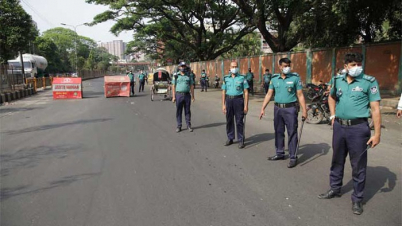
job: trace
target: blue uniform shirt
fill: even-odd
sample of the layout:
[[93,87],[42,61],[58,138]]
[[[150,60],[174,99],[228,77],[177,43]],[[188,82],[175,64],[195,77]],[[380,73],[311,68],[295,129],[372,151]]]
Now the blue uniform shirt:
[[[367,118],[370,114],[369,110],[370,106],[370,102],[377,101],[381,100],[378,82],[376,80],[374,77],[366,75],[362,73],[362,74],[355,78],[354,81],[348,84],[347,79],[347,75],[343,74],[335,76],[331,81],[333,85],[331,89],[331,94],[336,94],[337,99],[335,116],[342,119],[346,119]],[[336,83],[333,82],[334,78]]]
[[282,104],[297,102],[297,90],[301,90],[302,88],[302,83],[298,74],[296,73],[290,73],[286,75],[285,79],[282,78],[280,74],[274,74],[271,79],[270,86],[269,84],[269,89],[273,89],[275,92],[274,102]]
[[231,74],[225,76],[223,80],[222,89],[226,91],[226,95],[235,96],[239,95],[243,95],[244,89],[248,89],[249,87],[248,83],[245,77],[246,76],[241,75],[237,73],[235,77],[233,78]]
[[263,77],[264,83],[270,83],[272,75],[273,74],[267,73],[263,75]]
[[201,78],[199,79],[204,80],[208,79],[207,78],[207,74],[205,73],[201,73]]
[[194,81],[187,73],[183,75],[180,73],[178,73],[177,76],[177,82],[176,80],[176,76],[173,77],[172,84],[175,85],[176,88],[175,89],[176,92],[190,92],[190,85],[191,87],[194,83]]
[[144,79],[146,75],[143,73],[142,73],[138,75],[138,77],[141,81],[142,80]]

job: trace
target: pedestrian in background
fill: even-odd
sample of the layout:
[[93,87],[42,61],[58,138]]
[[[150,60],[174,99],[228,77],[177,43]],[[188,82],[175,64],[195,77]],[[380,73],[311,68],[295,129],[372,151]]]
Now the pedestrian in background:
[[204,88],[206,93],[207,91],[207,73],[206,75],[205,70],[202,70],[202,72],[200,78],[201,88],[202,88],[201,92],[204,92]]
[[130,96],[135,94],[134,88],[135,84],[135,79],[134,75],[131,70],[130,70],[127,75],[129,77],[130,81]]
[[139,92],[144,91],[145,81],[145,77],[146,77],[145,73],[141,70],[139,76],[138,74],[139,84]]
[[172,91],[173,96],[172,103],[176,102],[176,115],[177,125],[176,132],[180,132],[182,129],[182,112],[184,107],[185,118],[188,130],[191,132],[193,132],[191,125],[191,101],[195,102],[194,93],[194,88],[193,84],[194,82],[191,78],[185,62],[181,62],[179,65],[179,71],[173,78],[172,82],[173,86]]
[[251,68],[249,68],[248,70],[248,74],[247,72],[246,77],[249,87],[248,91],[253,95],[254,95],[253,83],[254,75],[252,71],[251,72]]
[[225,144],[226,147],[232,144],[235,137],[235,125],[236,123],[238,146],[241,149],[245,147],[244,142],[243,132],[244,128],[244,124],[243,120],[248,111],[248,85],[247,81],[243,75],[239,74],[239,70],[237,62],[231,62],[231,70],[230,74],[226,75],[223,80],[222,87],[222,110],[226,117],[226,131],[228,139]]
[[265,97],[260,114],[260,120],[265,114],[265,109],[270,101],[273,94],[275,93],[274,102],[275,100],[274,113],[275,145],[276,153],[277,154],[267,159],[271,161],[284,160],[285,158],[284,148],[285,148],[284,142],[285,138],[284,132],[286,127],[288,135],[288,145],[290,161],[289,160],[288,168],[294,168],[297,164],[296,150],[298,141],[297,128],[298,130],[298,113],[299,107],[297,103],[297,99],[299,101],[299,105],[303,108],[302,120],[306,120],[307,114],[305,99],[302,90],[302,83],[298,74],[296,73],[291,73],[291,61],[287,58],[283,58],[279,60],[279,67],[281,71],[281,74],[274,74],[271,79],[268,92]]
[[[363,56],[359,53],[347,53],[345,56],[344,68],[346,73],[335,76],[332,80],[333,86],[328,100],[333,128],[333,139],[332,143],[333,149],[333,153],[330,171],[330,190],[318,196],[321,199],[328,199],[341,196],[341,190],[343,183],[344,167],[346,158],[348,154],[352,168],[353,185],[352,202],[352,209],[353,213],[359,215],[363,213],[363,207],[362,202],[366,179],[367,157],[367,152],[370,147],[373,148],[380,143],[381,130],[380,97],[379,85],[375,78],[364,74],[362,67]],[[375,132],[372,137],[368,121],[370,113],[370,107],[374,125]]]
[[195,90],[196,86],[196,76],[193,71],[192,69],[190,75],[190,76],[194,82],[193,86]]
[[264,72],[263,79],[261,85],[264,89],[265,90],[265,94],[267,94],[269,88],[269,84],[271,80],[272,76],[272,75],[273,74],[269,73],[269,69],[265,69],[265,74]]

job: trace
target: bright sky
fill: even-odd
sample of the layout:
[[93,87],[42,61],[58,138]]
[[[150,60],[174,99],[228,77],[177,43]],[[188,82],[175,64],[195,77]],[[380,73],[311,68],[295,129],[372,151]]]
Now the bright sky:
[[[92,22],[94,16],[107,10],[109,7],[98,5],[88,4],[83,0],[20,0],[22,6],[27,13],[31,15],[33,20],[37,23],[38,28],[41,33],[49,29],[57,27],[64,27],[72,29],[74,28],[61,25],[61,23],[72,25],[77,25],[85,23]],[[114,25],[114,21],[110,21],[91,27],[83,25],[76,28],[78,35],[85,36],[91,38],[96,42],[106,42],[114,40],[122,40],[125,42],[131,41],[133,32],[123,32],[117,37],[110,32],[110,28]]]

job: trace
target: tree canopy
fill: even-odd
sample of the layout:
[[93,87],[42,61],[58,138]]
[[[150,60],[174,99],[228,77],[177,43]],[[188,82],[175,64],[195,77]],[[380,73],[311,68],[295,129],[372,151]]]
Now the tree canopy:
[[29,43],[35,40],[35,38],[38,34],[37,28],[34,24],[30,15],[26,13],[24,9],[20,5],[18,0],[1,0],[0,5],[0,63],[6,63],[7,61],[16,57],[19,51],[23,51],[25,49],[29,49]]

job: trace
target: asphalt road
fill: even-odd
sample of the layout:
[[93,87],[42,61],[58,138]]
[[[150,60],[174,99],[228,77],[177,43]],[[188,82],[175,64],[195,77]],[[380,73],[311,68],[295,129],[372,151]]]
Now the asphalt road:
[[220,91],[211,89],[205,94],[196,89],[196,100],[192,106],[192,118],[194,133],[184,130],[176,135],[175,106],[169,101],[151,101],[148,89],[134,97],[104,98],[103,93],[103,79],[84,81],[84,100],[52,100],[50,91],[43,92],[34,97],[21,100],[11,105],[0,107],[1,177],[1,226],[37,226],[113,226],[133,225],[138,226],[197,226],[318,225],[373,225],[401,226],[401,148],[402,144],[401,123],[390,113],[383,114],[385,127],[382,134],[382,142],[378,147],[369,151],[369,162],[363,215],[357,216],[352,214],[350,196],[352,192],[351,168],[348,160],[345,170],[343,197],[330,200],[319,200],[316,196],[328,189],[332,131],[329,126],[305,124],[299,154],[299,165],[291,170],[286,167],[288,161],[268,162],[267,157],[274,154],[274,136],[272,103],[267,109],[265,118],[261,121],[257,118],[262,101],[262,96],[252,97],[247,122],[246,137],[246,148],[240,151],[236,144],[225,148],[225,117],[221,112]]

